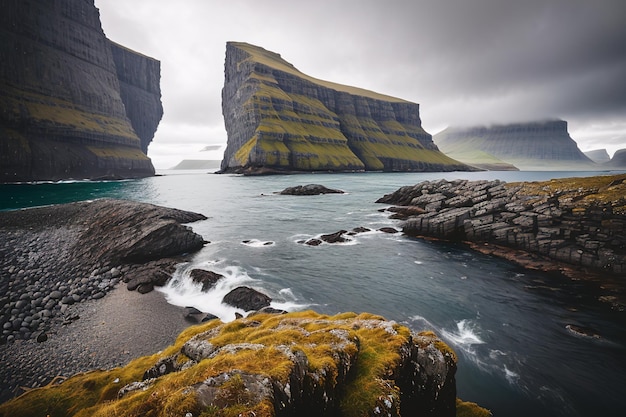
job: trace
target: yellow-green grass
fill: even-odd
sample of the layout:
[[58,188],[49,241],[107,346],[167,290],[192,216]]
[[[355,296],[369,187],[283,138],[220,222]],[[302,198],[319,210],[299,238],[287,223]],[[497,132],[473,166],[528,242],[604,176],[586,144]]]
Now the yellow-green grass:
[[[258,417],[273,415],[274,409],[269,399],[263,399],[257,404],[250,403],[236,380],[220,388],[218,406],[201,407],[192,386],[213,377],[236,370],[249,374],[263,375],[283,384],[288,383],[294,364],[284,350],[304,352],[308,361],[308,372],[317,373],[320,387],[335,387],[339,379],[338,359],[333,352],[338,349],[356,359],[340,401],[342,412],[347,416],[363,415],[364,410],[372,410],[384,398],[398,398],[399,390],[387,379],[400,364],[400,353],[411,340],[410,329],[374,315],[349,313],[329,316],[307,311],[282,315],[259,314],[224,324],[218,320],[192,327],[181,333],[174,344],[160,353],[136,359],[124,367],[106,371],[94,371],[72,377],[59,385],[53,385],[33,390],[0,406],[0,416],[13,416],[17,417],[37,415],[58,417],[71,416],[157,416],[184,415],[189,412],[196,416],[226,416],[235,415],[244,410],[254,411]],[[161,376],[144,389],[130,392],[118,400],[117,395],[120,388],[129,383],[141,380],[145,371],[162,359],[176,355],[179,363],[184,363],[189,359],[181,353],[181,347],[193,337],[209,342],[216,348],[245,343],[259,347],[226,352],[200,361],[187,369]],[[437,346],[445,354],[450,350],[442,342]]]
[[338,91],[340,91],[355,95],[391,102],[408,102],[405,100],[364,89],[335,83],[314,78],[301,72],[288,62],[283,59],[279,54],[269,51],[257,46],[241,42],[229,42],[229,44],[246,52],[250,55],[249,60],[263,64],[267,66],[299,77],[316,84]]
[[520,194],[529,196],[533,196],[539,199],[557,195],[562,206],[576,206],[578,214],[583,214],[587,207],[595,205],[610,205],[614,213],[626,214],[626,173],[617,175],[603,175],[588,177],[574,177],[538,182],[508,183],[508,186],[521,186]]
[[74,131],[80,131],[117,136],[140,142],[130,123],[125,117],[112,117],[107,115],[94,113],[79,107],[73,103],[62,99],[43,95],[0,84],[0,106],[10,120],[19,120],[26,116],[30,122],[39,126],[55,130],[70,129]]

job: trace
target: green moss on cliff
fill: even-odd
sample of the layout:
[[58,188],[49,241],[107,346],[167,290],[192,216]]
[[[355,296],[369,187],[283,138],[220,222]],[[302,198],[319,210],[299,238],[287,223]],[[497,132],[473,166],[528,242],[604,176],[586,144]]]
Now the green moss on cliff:
[[140,142],[129,122],[124,116],[116,117],[84,111],[72,103],[61,99],[22,90],[0,84],[0,106],[4,112],[4,118],[8,124],[17,123],[22,124],[26,123],[39,129],[48,129],[52,131],[69,130],[74,135],[83,132],[120,137],[132,142]]
[[250,56],[248,60],[261,63],[270,67],[299,77],[319,85],[335,90],[349,93],[355,95],[373,98],[385,101],[400,102],[406,102],[405,100],[381,94],[368,90],[356,87],[348,86],[318,79],[311,77],[297,70],[293,65],[286,61],[278,54],[250,44],[241,42],[229,42],[229,44],[234,46],[247,52]]

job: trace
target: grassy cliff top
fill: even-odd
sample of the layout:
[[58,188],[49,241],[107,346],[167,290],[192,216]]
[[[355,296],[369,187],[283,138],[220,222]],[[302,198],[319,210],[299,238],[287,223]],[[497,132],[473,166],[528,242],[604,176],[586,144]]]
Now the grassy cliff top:
[[321,86],[334,90],[348,93],[354,95],[361,96],[383,101],[403,103],[411,103],[409,101],[356,87],[339,84],[314,78],[301,72],[290,63],[286,61],[278,54],[257,46],[242,42],[228,42],[228,45],[241,49],[251,55],[250,59],[272,68],[294,75]]
[[539,182],[510,183],[509,186],[522,186],[520,193],[530,196],[557,196],[561,205],[578,207],[583,208],[595,205],[611,205],[615,213],[626,214],[626,174],[601,176],[565,178]]
[[[347,313],[331,316],[306,311],[281,315],[257,314],[228,323],[215,320],[186,329],[172,346],[154,355],[135,359],[123,368],[100,370],[74,376],[59,384],[55,383],[29,392],[0,406],[0,416],[132,416],[184,416],[189,414],[203,417],[248,415],[271,416],[293,396],[306,395],[323,401],[316,403],[323,415],[324,403],[336,402],[342,416],[361,416],[377,408],[399,404],[399,391],[393,380],[400,367],[405,366],[408,348],[414,345],[425,351],[430,359],[455,364],[457,355],[431,332],[413,333],[406,327],[374,315]],[[287,397],[273,401],[282,389]],[[442,375],[430,375],[438,379]]]

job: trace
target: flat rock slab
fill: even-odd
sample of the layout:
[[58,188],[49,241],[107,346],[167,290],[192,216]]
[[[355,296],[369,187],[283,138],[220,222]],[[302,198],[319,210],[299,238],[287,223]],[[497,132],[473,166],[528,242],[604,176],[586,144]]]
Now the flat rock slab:
[[202,237],[183,224],[205,219],[201,214],[125,200],[102,199],[67,204],[0,212],[0,312],[1,342],[31,338],[58,322],[63,323],[69,306],[88,300],[101,298],[121,281],[127,282],[129,289],[144,293],[149,292],[156,286],[163,285],[169,278],[181,256],[198,250],[206,243]]
[[284,195],[301,195],[299,196],[307,195],[334,194],[344,194],[344,191],[336,189],[331,189],[319,184],[310,184],[306,185],[300,185],[292,187],[289,187],[281,191],[279,194]]

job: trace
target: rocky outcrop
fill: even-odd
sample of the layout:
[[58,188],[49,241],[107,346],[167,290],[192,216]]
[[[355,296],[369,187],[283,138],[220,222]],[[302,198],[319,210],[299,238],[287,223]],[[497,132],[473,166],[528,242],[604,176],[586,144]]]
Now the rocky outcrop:
[[336,189],[331,189],[319,184],[309,184],[302,186],[302,185],[291,187],[287,187],[278,194],[285,195],[300,195],[298,196],[307,195],[334,194],[344,194],[344,191]]
[[145,152],[160,120],[162,112],[159,85],[160,69],[157,61],[114,44],[107,40],[101,28],[98,11],[92,0],[31,1],[3,0],[0,27],[0,182],[96,178],[128,178],[154,175],[154,169]]
[[606,149],[595,149],[597,150],[593,150],[585,152],[584,153],[587,157],[596,163],[601,164],[605,163],[610,161],[610,157]]
[[56,320],[62,320],[68,305],[91,299],[101,298],[121,281],[127,282],[129,289],[144,293],[152,290],[154,286],[164,285],[180,261],[177,256],[196,251],[204,245],[204,239],[182,224],[205,219],[203,215],[174,209],[127,201],[107,199],[20,210],[0,212],[0,300],[2,336],[1,342],[34,337],[37,331],[49,326]]
[[626,271],[626,174],[615,176],[602,176],[586,178],[570,178],[533,183],[506,183],[499,181],[469,181],[465,180],[424,182],[413,186],[403,187],[377,201],[381,203],[416,206],[425,212],[408,217],[403,227],[404,233],[415,236],[429,236],[443,239],[495,244],[518,249],[573,266],[623,277]]
[[[413,333],[406,327],[370,314],[346,313],[329,317],[309,311],[279,315],[256,314],[227,323],[216,320],[190,328],[179,336],[175,345],[150,357],[139,358],[123,368],[77,375],[56,386],[32,391],[0,406],[0,416],[22,416],[35,409],[44,409],[51,415],[66,415],[68,409],[73,409],[72,415],[114,415],[195,416],[208,411],[216,415],[271,416],[357,416],[456,416],[456,355],[432,332]],[[67,401],[51,401],[50,398],[67,398]]]
[[602,166],[606,167],[614,169],[626,169],[626,149],[621,149],[615,152],[615,153],[609,162]]
[[567,122],[560,120],[549,121],[462,128],[449,128],[435,135],[434,140],[438,147],[447,154],[454,155],[464,162],[475,165],[489,164],[499,160],[523,170],[587,170],[600,169],[597,165],[582,153],[567,131]]
[[440,153],[430,136],[421,126],[418,104],[365,90],[315,79],[302,73],[275,53],[246,43],[229,42],[226,49],[225,84],[222,93],[222,106],[228,141],[221,167],[221,172],[240,172],[253,174],[292,171],[441,171],[466,170],[470,168]]

